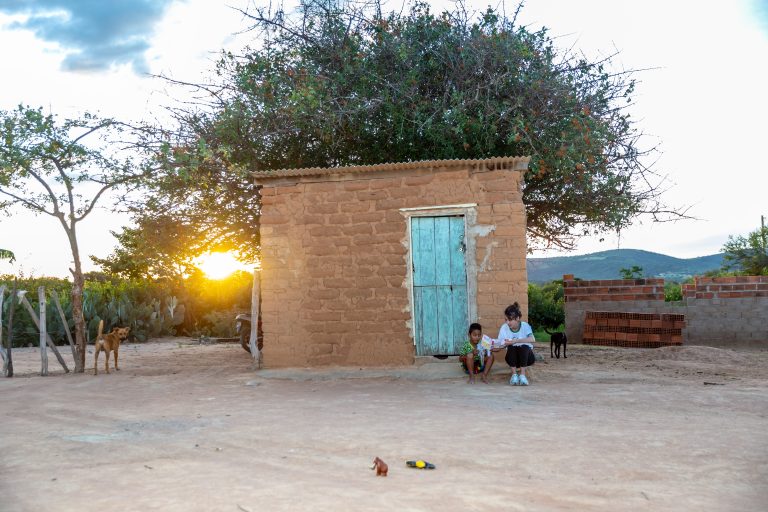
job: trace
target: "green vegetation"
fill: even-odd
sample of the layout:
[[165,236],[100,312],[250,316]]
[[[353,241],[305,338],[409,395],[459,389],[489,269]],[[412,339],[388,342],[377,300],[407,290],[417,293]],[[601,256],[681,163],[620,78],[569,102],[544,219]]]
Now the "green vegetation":
[[673,282],[665,282],[664,290],[665,294],[665,302],[681,301],[683,297],[682,296],[682,287],[681,283]]
[[723,245],[724,258],[723,271],[738,273],[745,275],[768,275],[768,228],[764,223],[764,217],[761,216],[761,227],[745,236],[729,236],[728,241]]
[[[552,331],[560,329],[565,320],[563,280],[551,282],[541,286],[534,284],[529,284],[528,289],[528,319],[532,327],[538,331],[546,328]],[[534,332],[534,334],[538,340],[539,338]]]
[[[140,280],[104,279],[86,281],[83,297],[83,308],[87,339],[93,340],[96,335],[99,321],[104,319],[106,331],[115,326],[131,326],[131,340],[144,341],[151,337],[178,335],[195,336],[234,337],[234,315],[249,310],[252,279],[251,273],[239,272],[223,280],[210,280],[197,273],[185,280]],[[35,310],[39,310],[37,292],[38,286],[44,286],[49,297],[52,290],[57,292],[68,320],[67,328],[72,332],[74,324],[72,319],[71,282],[55,278],[20,278],[17,282],[18,289],[29,291],[26,296]],[[38,345],[39,333],[24,306],[16,304],[14,315],[14,346]],[[66,344],[66,334],[53,301],[49,299],[47,305],[47,329],[56,343]],[[6,291],[12,287],[14,276],[0,276],[0,285],[7,284]],[[3,318],[8,318],[10,300],[6,297],[3,306]]]
[[619,272],[621,279],[638,279],[643,277],[643,268],[634,264],[631,268],[621,268]]

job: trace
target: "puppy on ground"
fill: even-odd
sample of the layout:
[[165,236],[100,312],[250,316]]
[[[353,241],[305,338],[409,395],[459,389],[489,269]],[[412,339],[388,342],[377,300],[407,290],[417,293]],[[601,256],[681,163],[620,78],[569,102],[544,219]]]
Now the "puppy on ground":
[[562,347],[563,357],[567,358],[566,352],[567,342],[567,335],[563,332],[556,332],[552,333],[546,329],[545,330],[550,336],[550,343],[551,357],[560,358],[561,347]]
[[122,328],[114,327],[111,332],[105,335],[103,333],[103,319],[99,324],[97,337],[95,341],[94,354],[94,375],[97,375],[97,369],[99,353],[103,350],[105,353],[105,371],[109,374],[109,358],[110,352],[114,353],[114,362],[115,370],[119,370],[118,365],[118,355],[120,343],[128,337],[130,331],[130,327],[124,327]]

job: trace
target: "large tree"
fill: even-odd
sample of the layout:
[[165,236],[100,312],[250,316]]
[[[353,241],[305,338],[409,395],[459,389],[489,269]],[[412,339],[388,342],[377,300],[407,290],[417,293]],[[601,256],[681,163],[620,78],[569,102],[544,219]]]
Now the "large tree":
[[[559,51],[545,29],[532,31],[490,9],[478,16],[470,16],[460,5],[436,16],[425,3],[414,3],[408,12],[383,14],[378,3],[364,5],[334,1],[304,0],[296,12],[243,11],[257,40],[241,54],[224,53],[211,83],[197,86],[205,101],[176,110],[186,144],[180,149],[196,153],[204,141],[208,166],[190,170],[189,186],[204,193],[218,192],[219,204],[195,204],[195,212],[217,217],[222,205],[239,203],[239,210],[257,218],[259,205],[243,202],[244,187],[224,186],[233,179],[245,179],[248,170],[379,163],[383,162],[524,155],[532,156],[524,191],[530,246],[571,248],[578,236],[622,229],[641,213],[660,221],[681,216],[660,203],[662,178],[647,166],[649,149],[643,149],[640,131],[626,110],[635,86],[631,72],[614,71],[610,57],[593,61],[571,50]],[[163,188],[159,180],[154,195],[167,208],[177,207]],[[255,240],[252,232],[242,243]]]
[[[136,226],[115,234],[124,250],[98,262],[108,271],[126,274],[164,268],[152,254],[163,254],[167,263],[212,249],[236,248],[248,260],[257,256],[259,206],[249,170],[380,163],[398,161],[528,155],[532,157],[524,188],[530,247],[572,248],[579,235],[621,230],[644,212],[659,221],[682,216],[660,203],[663,179],[646,165],[651,149],[643,149],[640,131],[626,110],[635,86],[631,72],[612,72],[611,57],[594,61],[573,52],[558,50],[545,30],[531,31],[491,10],[472,17],[460,6],[435,16],[424,3],[415,3],[407,13],[382,14],[379,3],[359,4],[332,1],[304,0],[295,12],[244,11],[256,40],[240,54],[223,53],[210,84],[190,84],[202,93],[199,102],[173,110],[181,128],[176,134],[159,128],[157,149],[169,171],[147,182],[148,199],[133,205]],[[169,216],[185,228],[175,236],[160,236]]]
[[85,329],[82,311],[82,302],[84,282],[78,238],[78,226],[91,212],[106,192],[117,187],[127,187],[150,175],[152,171],[152,159],[138,159],[136,150],[145,135],[142,131],[136,131],[112,119],[103,119],[87,113],[78,118],[60,121],[53,115],[46,115],[42,110],[21,106],[12,112],[0,111],[0,210],[9,210],[15,207],[23,207],[37,214],[43,214],[53,217],[65,231],[72,256],[73,268],[72,308],[78,352],[76,371],[84,371],[85,349]]

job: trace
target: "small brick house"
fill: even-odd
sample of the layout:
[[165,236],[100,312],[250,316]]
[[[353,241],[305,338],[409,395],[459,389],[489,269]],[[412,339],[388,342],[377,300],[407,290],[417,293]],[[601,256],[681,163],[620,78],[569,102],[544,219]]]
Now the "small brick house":
[[410,364],[420,355],[455,354],[465,338],[469,322],[481,321],[488,333],[495,336],[506,306],[516,300],[527,311],[526,224],[522,193],[523,177],[529,160],[526,156],[477,160],[446,160],[331,168],[317,168],[256,172],[252,174],[260,188],[262,206],[261,225],[262,260],[260,282],[265,364],[270,367],[336,365],[376,366]]

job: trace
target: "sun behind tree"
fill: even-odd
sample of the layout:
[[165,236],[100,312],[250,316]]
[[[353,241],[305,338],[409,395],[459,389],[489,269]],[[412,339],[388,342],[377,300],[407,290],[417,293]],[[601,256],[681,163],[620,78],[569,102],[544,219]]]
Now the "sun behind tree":
[[215,280],[225,279],[237,271],[241,270],[246,271],[250,271],[249,267],[237,260],[234,253],[230,252],[213,252],[202,255],[196,259],[195,264],[208,278]]

